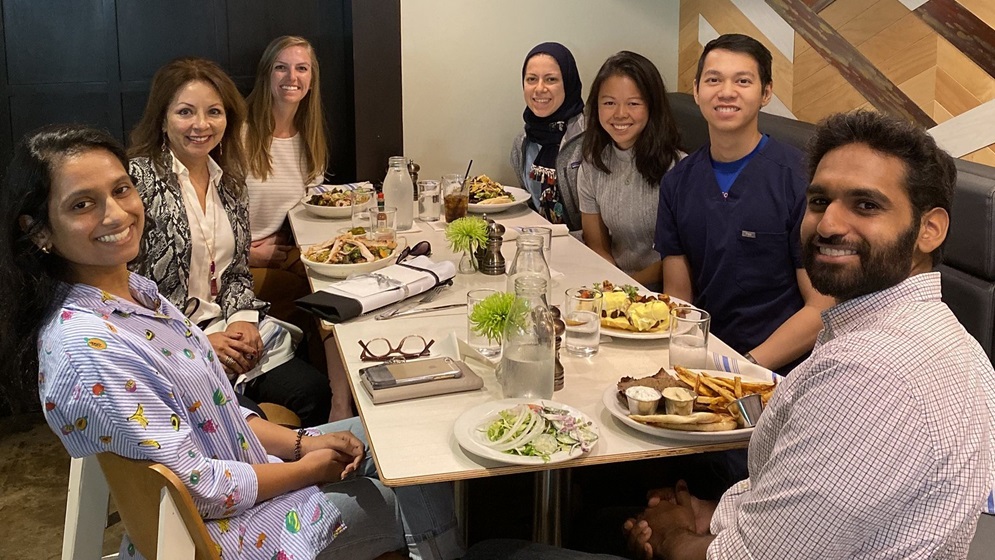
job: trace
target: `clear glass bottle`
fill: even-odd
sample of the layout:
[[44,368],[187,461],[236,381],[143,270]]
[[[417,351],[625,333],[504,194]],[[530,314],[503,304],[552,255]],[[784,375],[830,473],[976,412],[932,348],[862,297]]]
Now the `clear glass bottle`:
[[546,304],[550,305],[551,277],[549,268],[542,251],[543,241],[542,236],[522,233],[516,240],[516,253],[508,272],[507,292],[516,292],[516,281],[519,277],[528,276],[538,277],[545,280],[546,284],[545,292]]
[[413,224],[414,206],[412,195],[414,187],[407,166],[407,160],[402,156],[394,156],[389,158],[389,167],[383,183],[384,207],[393,207],[397,209],[396,222],[396,230],[401,231],[411,229]]
[[549,399],[553,396],[555,369],[555,329],[551,313],[544,299],[548,283],[544,279],[534,276],[523,276],[515,281],[515,298],[504,327],[502,339],[502,352],[498,377],[504,398],[532,398]]

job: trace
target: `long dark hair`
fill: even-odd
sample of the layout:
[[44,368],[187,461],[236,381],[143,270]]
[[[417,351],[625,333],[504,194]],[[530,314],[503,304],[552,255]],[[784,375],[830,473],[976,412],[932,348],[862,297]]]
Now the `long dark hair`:
[[210,85],[221,99],[225,110],[226,128],[221,143],[209,154],[225,173],[223,183],[237,190],[244,184],[246,173],[246,161],[241,135],[246,116],[245,102],[231,78],[213,61],[195,57],[176,58],[159,69],[153,77],[148,99],[142,118],[131,132],[129,152],[131,157],[149,157],[159,175],[163,177],[167,173],[166,155],[161,147],[168,143],[163,127],[169,105],[179,90],[186,84],[193,81],[200,81]]
[[0,238],[0,313],[0,355],[7,370],[0,378],[0,411],[21,412],[24,404],[31,401],[25,396],[37,394],[38,355],[37,342],[39,332],[51,313],[64,301],[69,286],[63,280],[67,278],[68,266],[65,260],[53,253],[42,252],[32,239],[50,226],[48,205],[53,174],[65,158],[93,150],[105,150],[115,156],[126,170],[128,161],[123,146],[106,132],[81,125],[54,125],[39,129],[24,136],[17,144],[0,190],[0,222],[4,231]]
[[628,77],[635,83],[646,105],[649,120],[633,146],[634,159],[637,171],[650,185],[658,185],[666,171],[678,160],[681,141],[680,136],[670,109],[663,80],[658,70],[652,62],[643,56],[629,51],[620,51],[606,60],[599,71],[591,87],[586,105],[587,122],[583,142],[583,158],[603,172],[611,173],[603,158],[606,148],[613,143],[611,136],[602,127],[599,120],[598,101],[602,84],[609,78],[615,76]]

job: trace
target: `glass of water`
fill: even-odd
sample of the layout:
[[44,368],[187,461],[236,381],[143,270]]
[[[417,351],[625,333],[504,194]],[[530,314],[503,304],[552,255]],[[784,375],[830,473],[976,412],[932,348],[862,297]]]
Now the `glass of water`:
[[563,319],[566,326],[565,337],[566,350],[569,354],[584,357],[589,357],[598,353],[600,340],[600,322],[602,307],[602,292],[587,288],[572,288],[565,291],[565,298]]
[[499,291],[492,289],[474,289],[467,292],[467,327],[468,331],[467,340],[468,344],[482,355],[486,357],[491,358],[498,356],[501,352],[501,344],[500,339],[489,339],[485,336],[474,331],[473,324],[470,318],[477,304]]
[[697,369],[704,369],[707,364],[707,349],[710,326],[710,314],[703,310],[691,307],[678,307],[670,310],[670,327],[669,362],[671,370],[678,365],[688,368]]
[[419,220],[426,222],[434,222],[440,219],[442,203],[441,198],[441,189],[439,181],[431,180],[419,180],[417,183],[419,198]]

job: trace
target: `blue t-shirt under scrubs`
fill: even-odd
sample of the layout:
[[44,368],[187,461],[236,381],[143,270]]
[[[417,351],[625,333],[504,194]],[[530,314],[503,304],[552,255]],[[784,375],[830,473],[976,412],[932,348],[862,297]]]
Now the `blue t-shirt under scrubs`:
[[710,145],[706,145],[678,163],[662,180],[654,247],[662,256],[685,255],[689,261],[695,305],[711,313],[711,331],[741,354],[752,350],[804,305],[797,283],[796,270],[802,267],[800,225],[805,209],[806,180],[803,154],[798,149],[771,138],[758,148],[725,192],[719,187],[710,155]]

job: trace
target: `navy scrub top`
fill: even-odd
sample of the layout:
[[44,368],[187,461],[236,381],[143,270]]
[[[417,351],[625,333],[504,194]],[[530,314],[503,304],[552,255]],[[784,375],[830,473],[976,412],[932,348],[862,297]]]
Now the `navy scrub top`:
[[803,155],[798,149],[771,138],[741,171],[725,196],[715,178],[707,144],[677,164],[662,180],[654,246],[661,256],[686,255],[690,264],[694,304],[712,314],[711,331],[740,353],[748,352],[768,338],[770,334],[805,304],[797,285],[796,270],[803,267],[800,242],[800,224],[805,211],[807,182],[804,171]]

